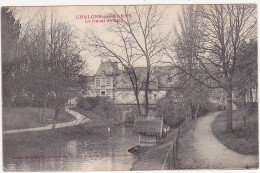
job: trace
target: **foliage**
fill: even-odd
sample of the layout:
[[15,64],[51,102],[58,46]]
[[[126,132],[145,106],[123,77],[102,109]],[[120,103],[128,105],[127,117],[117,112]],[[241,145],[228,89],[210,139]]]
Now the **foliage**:
[[[257,94],[257,88],[258,84],[257,79],[257,41],[258,40],[252,39],[248,42],[244,41],[241,45],[238,54],[236,69],[234,75],[233,84],[234,82],[234,102],[240,107],[246,106],[247,102],[251,102],[256,101]],[[254,95],[253,91],[254,89],[255,93]],[[253,101],[253,95],[255,99]],[[246,99],[246,97],[248,98],[250,99]]]
[[[73,92],[77,92],[79,87],[78,82],[78,75],[80,74],[84,64],[80,55],[81,50],[78,44],[76,36],[72,30],[72,26],[65,22],[60,22],[57,16],[46,8],[39,8],[36,13],[30,20],[30,23],[23,25],[22,30],[23,31],[17,42],[16,48],[14,52],[15,59],[11,60],[14,65],[11,77],[10,75],[6,78],[13,80],[13,84],[16,88],[14,98],[11,98],[16,106],[20,106],[27,103],[27,100],[30,105],[36,105],[43,110],[42,114],[39,113],[40,120],[44,121],[44,110],[48,104],[52,108],[55,110],[55,116],[53,120],[53,127],[55,127],[55,121],[57,120],[59,113],[71,96]],[[2,26],[8,26],[8,23],[2,23]],[[10,20],[16,25],[12,16]],[[4,88],[9,85],[4,84]],[[12,50],[9,46],[8,50]],[[11,15],[8,12],[7,15]]]
[[[251,37],[255,37],[256,23],[256,5],[248,4],[227,4],[223,5],[195,5],[197,6],[190,5],[185,7],[183,18],[180,17],[180,25],[181,27],[179,32],[177,30],[176,38],[173,43],[173,52],[177,54],[177,59],[181,62],[183,58],[191,59],[185,63],[184,67],[176,61],[174,56],[168,52],[168,56],[172,59],[173,64],[190,78],[192,78],[208,88],[221,88],[225,91],[227,103],[226,107],[227,117],[227,131],[232,131],[232,110],[234,83],[234,75],[239,56],[239,49],[241,48],[241,44],[247,39]],[[197,68],[194,75],[194,65]]]
[[96,108],[99,104],[101,99],[101,97],[79,97],[77,100],[77,107],[81,109],[88,110],[86,111],[91,111]]
[[20,62],[15,58],[14,53],[16,49],[18,40],[19,38],[21,27],[20,22],[14,18],[13,11],[9,10],[11,9],[7,7],[2,7],[1,12],[1,49],[2,69],[2,73],[3,79],[2,77],[3,87],[3,105],[8,107],[11,103],[12,99],[18,88],[15,84],[14,79],[12,75],[15,69],[16,64]]
[[[208,112],[210,111],[214,111],[218,110],[218,106],[212,103],[206,99],[203,103],[204,104],[199,104],[199,108],[197,104],[190,103],[184,96],[182,99],[174,97],[173,96],[168,94],[166,97],[161,98],[158,102],[157,107],[158,117],[162,117],[167,124],[172,127],[177,127],[187,118],[195,118],[195,113],[193,112],[197,112],[196,118],[204,115]],[[176,92],[174,95],[177,96]]]
[[107,98],[97,97],[79,97],[77,100],[77,107],[88,111],[92,111],[103,117],[104,117],[110,120],[114,120],[120,122],[122,118],[122,112],[120,108],[112,101]]
[[95,110],[95,112],[101,116],[102,116],[110,120],[115,120],[119,122],[121,121],[122,116],[122,112],[120,108],[112,101],[106,98],[101,98],[100,101]]
[[186,115],[190,113],[186,111],[186,110],[181,103],[176,103],[172,97],[164,97],[158,101],[157,107],[158,111],[158,115],[156,116],[162,117],[164,120],[169,126],[174,128],[181,124],[185,119]]

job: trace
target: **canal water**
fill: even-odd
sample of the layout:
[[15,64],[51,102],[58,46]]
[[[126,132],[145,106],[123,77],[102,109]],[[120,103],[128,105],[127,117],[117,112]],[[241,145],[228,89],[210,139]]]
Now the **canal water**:
[[28,134],[26,137],[27,139],[17,141],[11,140],[4,141],[3,150],[4,148],[4,170],[7,171],[93,171],[130,170],[135,159],[135,158],[132,154],[128,152],[128,149],[134,146],[138,145],[138,137],[133,133],[133,129],[131,126],[122,125],[111,128],[109,133],[107,129],[100,129],[96,128],[90,129],[84,129],[78,134],[73,133],[55,137],[50,140],[41,136],[38,140],[34,135],[34,140],[28,140]]

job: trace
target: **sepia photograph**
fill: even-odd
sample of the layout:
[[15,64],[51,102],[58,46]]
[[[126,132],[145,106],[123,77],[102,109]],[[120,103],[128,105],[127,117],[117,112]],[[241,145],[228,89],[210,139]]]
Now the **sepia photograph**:
[[259,168],[258,101],[257,4],[235,4],[174,4],[162,5],[158,4],[128,5],[107,5],[27,6],[2,6],[1,10],[2,124],[2,148],[3,172],[108,171],[191,170],[255,170]]

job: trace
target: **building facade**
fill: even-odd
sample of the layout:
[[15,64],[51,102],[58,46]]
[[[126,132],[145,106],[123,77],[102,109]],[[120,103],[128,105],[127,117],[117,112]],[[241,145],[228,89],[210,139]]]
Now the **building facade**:
[[[88,97],[97,97],[95,96],[105,97],[113,100],[118,104],[124,104],[135,105],[136,103],[135,93],[133,89],[130,81],[128,76],[123,69],[119,69],[118,63],[114,62],[106,61],[101,63],[95,75],[88,78]],[[169,88],[172,88],[174,82],[173,77],[174,72],[171,67],[154,67],[151,76],[150,81],[151,79],[148,96],[149,100],[149,104],[155,104],[157,100],[165,96],[166,93]],[[145,81],[146,73],[146,67],[136,67],[136,71],[139,77]],[[144,87],[139,92],[139,99],[141,104],[146,103],[144,98],[145,94]]]

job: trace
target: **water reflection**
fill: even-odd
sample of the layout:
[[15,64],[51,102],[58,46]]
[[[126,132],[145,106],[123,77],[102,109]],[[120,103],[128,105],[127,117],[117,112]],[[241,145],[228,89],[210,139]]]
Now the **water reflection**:
[[88,130],[82,135],[66,135],[66,138],[62,137],[62,138],[53,139],[52,141],[46,141],[41,137],[40,141],[20,142],[13,144],[4,143],[4,165],[5,171],[92,171],[97,170],[102,171],[107,170],[130,170],[130,169],[135,158],[126,150],[138,144],[138,137],[133,134],[132,128],[124,125],[112,128],[110,131],[97,129]]

